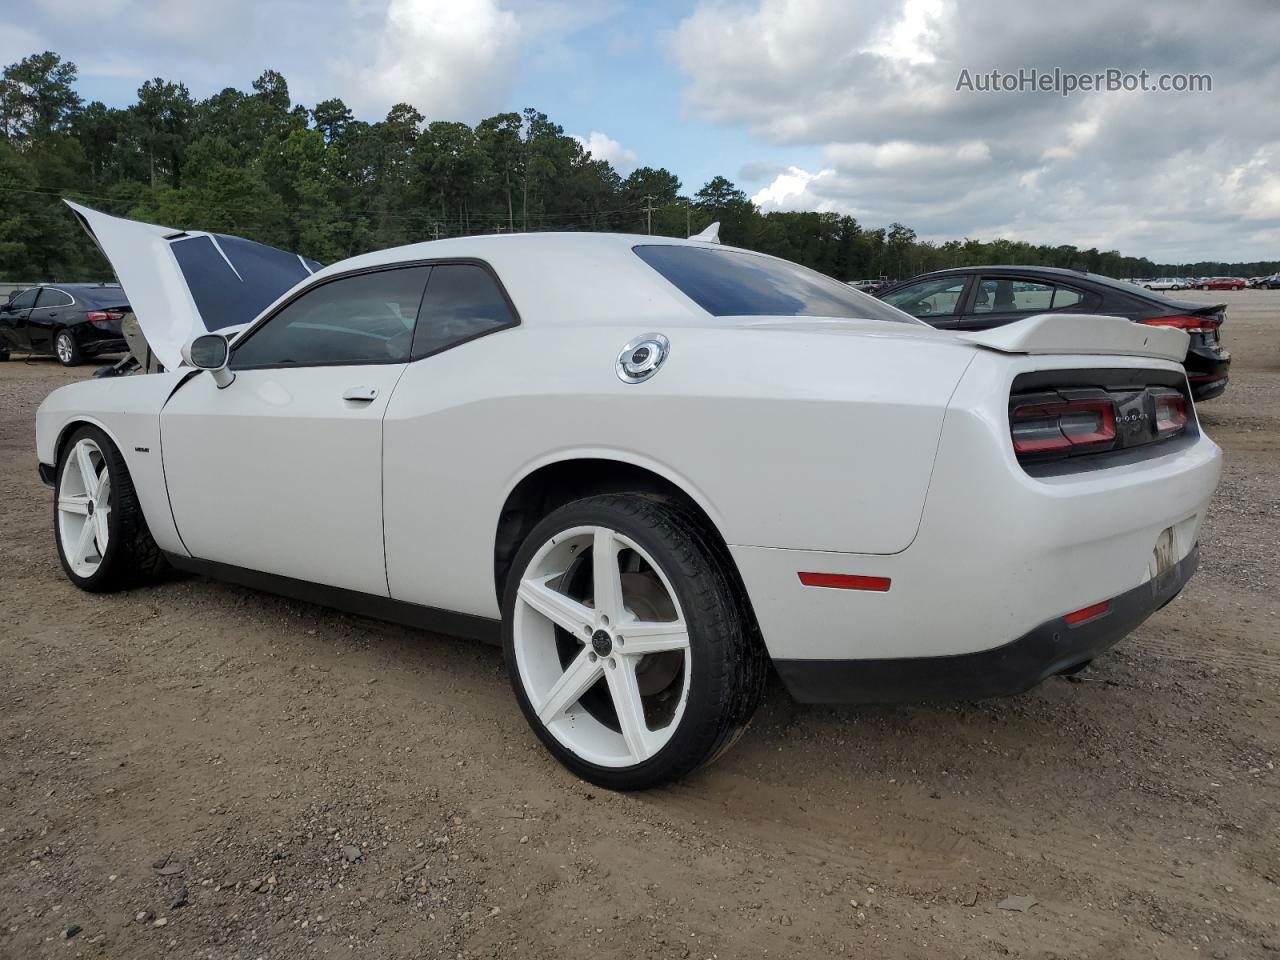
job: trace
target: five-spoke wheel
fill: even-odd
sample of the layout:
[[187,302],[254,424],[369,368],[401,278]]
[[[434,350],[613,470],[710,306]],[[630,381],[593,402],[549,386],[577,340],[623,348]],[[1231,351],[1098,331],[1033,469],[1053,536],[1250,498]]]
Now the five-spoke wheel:
[[82,578],[89,578],[98,570],[106,553],[110,538],[111,484],[104,454],[95,439],[85,436],[76,441],[66,453],[66,465],[62,473],[57,496],[57,530],[62,553],[73,573]]
[[522,708],[538,735],[567,766],[594,783],[623,789],[649,786],[683,774],[716,754],[746,722],[757,703],[763,673],[759,648],[727,577],[723,560],[691,514],[663,501],[641,495],[607,495],[579,500],[553,513],[530,534],[517,557],[507,591],[505,634],[508,664]]
[[114,442],[97,426],[81,425],[60,447],[54,503],[55,540],[65,573],[80,588],[98,593],[145,583],[162,575],[169,569],[146,525],[128,469]]
[[652,558],[634,541],[607,526],[590,525],[567,529],[542,545],[521,577],[512,627],[517,667],[538,717],[555,738],[583,759],[607,767],[630,766],[650,758],[668,742],[679,723],[689,688],[689,634],[671,585]]

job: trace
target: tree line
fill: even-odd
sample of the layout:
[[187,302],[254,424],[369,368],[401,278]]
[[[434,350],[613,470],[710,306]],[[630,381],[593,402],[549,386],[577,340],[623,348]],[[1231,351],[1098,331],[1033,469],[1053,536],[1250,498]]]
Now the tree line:
[[1084,269],[1113,276],[1260,274],[1280,270],[1280,262],[1161,264],[1111,251],[1000,240],[923,241],[901,222],[873,228],[838,213],[762,212],[735,183],[719,175],[691,193],[667,168],[641,167],[624,177],[536,108],[497,114],[474,125],[425,117],[410,104],[398,103],[378,122],[360,121],[340,98],[307,106],[292,102],[285,77],[268,69],[246,91],[230,88],[198,101],[183,83],[156,78],[143,83],[129,107],[84,102],[76,91],[77,67],[54,52],[42,52],[5,67],[0,80],[0,279],[25,281],[107,279],[111,270],[59,200],[66,196],[107,212],[171,226],[237,234],[328,263],[374,249],[441,237],[512,231],[619,231],[684,236],[719,220],[721,241],[795,260],[842,280],[896,277],[952,266],[1011,263]]

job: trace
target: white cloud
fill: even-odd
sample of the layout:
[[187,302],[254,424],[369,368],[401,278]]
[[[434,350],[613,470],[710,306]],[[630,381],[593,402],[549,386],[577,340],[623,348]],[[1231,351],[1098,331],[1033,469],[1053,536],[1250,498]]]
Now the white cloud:
[[7,65],[46,48],[39,36],[28,28],[12,23],[0,22],[0,65]]
[[[1111,245],[1150,256],[1274,257],[1270,242],[1280,228],[1280,66],[1271,53],[1280,45],[1280,21],[1261,0],[1166,0],[1153,8],[1096,0],[1029,6],[1022,0],[759,0],[702,0],[673,33],[672,52],[688,80],[683,103],[692,118],[745,129],[778,150],[821,147],[821,162],[785,169],[755,195],[763,207],[848,212],[873,227],[901,220],[929,237],[1016,235],[1039,242]],[[1030,67],[1088,73],[1107,70],[1212,74],[1210,94],[1092,93],[1065,98],[1053,93],[977,93],[955,90],[960,70],[1013,72]]]
[[824,209],[823,202],[809,192],[815,181],[835,176],[835,170],[825,169],[814,174],[792,165],[782,172],[776,175],[770,184],[760,190],[751,197],[752,201],[763,210]]
[[368,62],[355,71],[358,95],[350,96],[354,103],[384,106],[403,101],[415,106],[430,119],[442,118],[475,120],[501,106],[518,70],[522,28],[517,14],[499,7],[495,0],[473,0],[467,4],[451,0],[390,0]]
[[592,131],[586,139],[576,134],[572,135],[594,158],[608,161],[620,175],[625,177],[640,165],[637,155],[607,135],[598,131]]

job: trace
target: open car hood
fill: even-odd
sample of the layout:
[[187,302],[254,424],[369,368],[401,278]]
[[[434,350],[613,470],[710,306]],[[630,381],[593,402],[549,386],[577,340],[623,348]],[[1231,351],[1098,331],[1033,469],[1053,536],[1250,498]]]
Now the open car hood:
[[111,216],[66,200],[69,207],[109,261],[125,293],[151,351],[168,370],[182,365],[181,349],[193,336],[247,325],[280,296],[323,266],[317,262],[279,249],[229,235],[180,230]]

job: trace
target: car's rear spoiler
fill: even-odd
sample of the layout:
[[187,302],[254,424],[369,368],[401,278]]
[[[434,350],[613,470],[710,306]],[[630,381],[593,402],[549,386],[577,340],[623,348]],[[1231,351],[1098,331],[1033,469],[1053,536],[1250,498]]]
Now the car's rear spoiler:
[[1187,333],[1177,328],[1142,325],[1119,317],[1060,313],[1034,315],[1025,319],[990,330],[960,334],[959,338],[989,349],[1005,353],[1040,355],[1123,355],[1148,357],[1181,362],[1185,357],[1189,342]]

